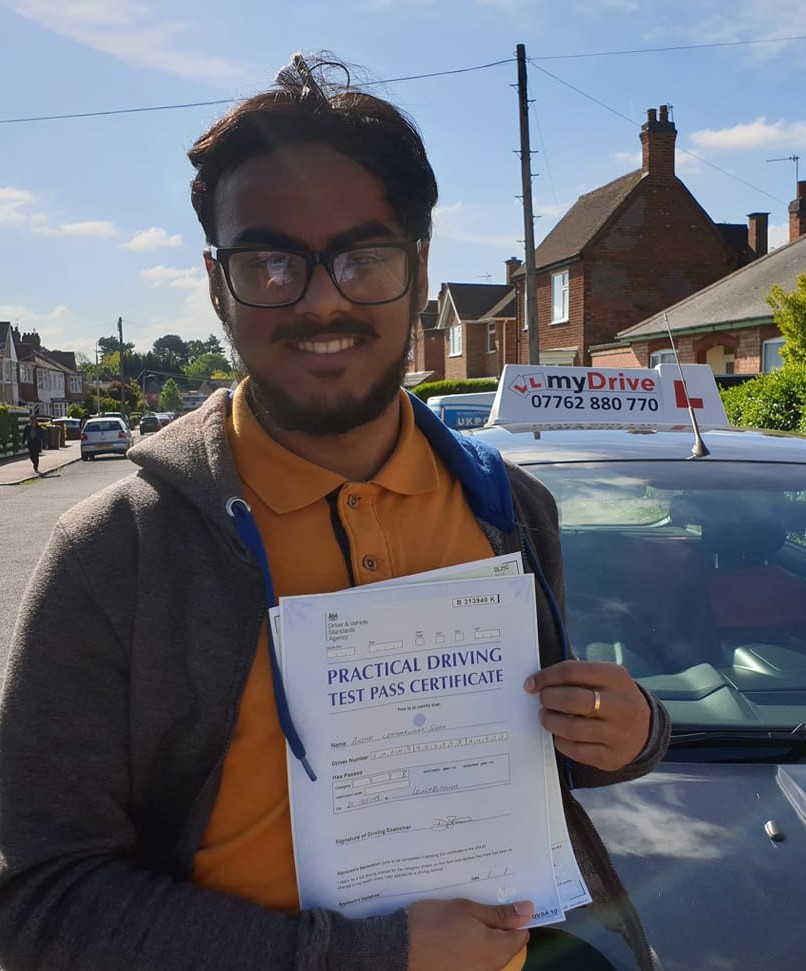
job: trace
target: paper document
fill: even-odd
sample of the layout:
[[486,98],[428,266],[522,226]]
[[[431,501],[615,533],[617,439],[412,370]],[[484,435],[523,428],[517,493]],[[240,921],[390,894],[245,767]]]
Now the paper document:
[[529,898],[536,904],[532,925],[562,921],[564,906],[555,878],[547,769],[555,763],[544,747],[552,741],[539,724],[537,700],[523,691],[523,680],[539,668],[533,578],[505,575],[411,583],[377,584],[332,594],[283,598],[280,605],[281,665],[291,712],[318,779],[312,783],[295,758],[288,761],[296,867],[302,908],[321,906],[355,917],[386,913],[424,897],[469,897],[490,903]]

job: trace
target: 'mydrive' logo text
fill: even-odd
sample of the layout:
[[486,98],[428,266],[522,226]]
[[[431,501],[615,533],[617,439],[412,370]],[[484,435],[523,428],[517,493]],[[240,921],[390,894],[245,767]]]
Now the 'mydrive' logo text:
[[632,376],[624,372],[605,372],[589,370],[579,374],[560,373],[556,374],[540,371],[525,375],[518,375],[508,385],[508,389],[524,397],[542,391],[569,391],[577,393],[598,391],[617,392],[638,392],[649,393],[659,390],[655,376],[640,375]]

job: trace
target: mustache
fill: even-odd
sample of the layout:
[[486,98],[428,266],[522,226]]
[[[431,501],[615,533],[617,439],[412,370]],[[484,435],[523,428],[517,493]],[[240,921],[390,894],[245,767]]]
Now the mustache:
[[365,322],[347,318],[324,325],[310,321],[300,321],[295,323],[283,324],[278,325],[270,337],[270,343],[289,341],[300,341],[311,340],[324,335],[331,336],[342,335],[377,339],[379,336],[375,328]]

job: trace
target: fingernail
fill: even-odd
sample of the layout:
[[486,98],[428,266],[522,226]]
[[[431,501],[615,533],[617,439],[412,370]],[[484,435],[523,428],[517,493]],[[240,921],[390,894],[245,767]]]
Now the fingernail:
[[531,916],[534,909],[531,901],[518,901],[513,904],[514,909],[518,916]]
[[536,684],[535,680],[533,676],[529,676],[524,683],[524,687],[527,692],[534,693],[536,690]]

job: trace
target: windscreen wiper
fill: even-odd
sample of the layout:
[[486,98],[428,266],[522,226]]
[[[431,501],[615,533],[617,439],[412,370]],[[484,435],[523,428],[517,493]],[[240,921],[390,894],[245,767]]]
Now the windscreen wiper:
[[701,730],[686,732],[673,732],[670,741],[670,747],[679,747],[715,744],[738,743],[742,744],[771,742],[780,743],[791,743],[806,742],[806,723],[801,723],[791,729],[749,729],[745,728],[733,730],[727,729]]

